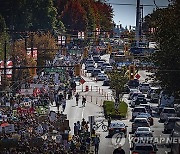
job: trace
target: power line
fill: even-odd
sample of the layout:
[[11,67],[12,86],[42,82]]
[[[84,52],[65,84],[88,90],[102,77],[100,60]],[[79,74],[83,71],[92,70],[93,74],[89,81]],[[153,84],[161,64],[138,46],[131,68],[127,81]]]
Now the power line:
[[[132,3],[127,4],[113,3],[105,3],[107,4],[114,5],[127,6],[136,6],[136,4],[132,4]],[[153,7],[151,6],[156,7],[156,5],[148,4],[141,4],[142,6],[147,7]],[[157,7],[167,7],[169,6],[161,5],[159,6]]]

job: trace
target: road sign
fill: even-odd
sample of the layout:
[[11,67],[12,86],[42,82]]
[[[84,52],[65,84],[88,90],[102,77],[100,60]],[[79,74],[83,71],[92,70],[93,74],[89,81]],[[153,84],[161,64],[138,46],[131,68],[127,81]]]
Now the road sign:
[[135,76],[138,80],[141,76],[139,74],[136,74]]
[[84,84],[86,82],[82,77],[79,82],[82,84]]
[[64,69],[60,68],[47,68],[43,71],[48,72],[64,72]]

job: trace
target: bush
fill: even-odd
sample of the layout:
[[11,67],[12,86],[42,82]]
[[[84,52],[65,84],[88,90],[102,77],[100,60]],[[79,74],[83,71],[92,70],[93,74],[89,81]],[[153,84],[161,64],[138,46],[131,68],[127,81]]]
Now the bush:
[[117,119],[125,118],[127,114],[128,106],[124,101],[121,101],[119,107],[118,111],[115,110],[114,106],[114,102],[112,101],[104,101],[103,106],[104,110],[104,114],[106,118],[110,115],[112,117],[110,118]]

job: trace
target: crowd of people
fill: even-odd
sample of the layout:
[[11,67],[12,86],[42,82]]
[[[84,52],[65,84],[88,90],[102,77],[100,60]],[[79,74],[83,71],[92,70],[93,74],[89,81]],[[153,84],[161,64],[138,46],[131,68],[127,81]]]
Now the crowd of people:
[[[1,106],[0,111],[0,154],[32,154],[46,154],[75,154],[80,153],[84,154],[89,152],[91,143],[95,146],[96,152],[98,154],[99,142],[99,137],[95,135],[94,129],[90,135],[90,126],[88,122],[83,119],[82,122],[78,121],[74,125],[74,133],[71,138],[69,134],[70,129],[68,124],[66,123],[68,120],[62,118],[66,107],[66,99],[72,99],[73,95],[76,97],[76,104],[78,105],[80,99],[80,95],[76,91],[76,84],[73,78],[73,70],[70,68],[65,71],[63,75],[65,79],[61,78],[63,76],[58,75],[58,88],[55,87],[57,80],[52,79],[55,77],[52,74],[46,73],[41,74],[30,83],[25,83],[25,89],[31,88],[31,84],[38,84],[44,85],[32,94],[24,95],[19,93],[14,96],[6,94],[2,95],[0,101]],[[50,111],[50,106],[55,104],[57,108],[57,112]],[[82,106],[86,106],[86,98],[82,96]]]

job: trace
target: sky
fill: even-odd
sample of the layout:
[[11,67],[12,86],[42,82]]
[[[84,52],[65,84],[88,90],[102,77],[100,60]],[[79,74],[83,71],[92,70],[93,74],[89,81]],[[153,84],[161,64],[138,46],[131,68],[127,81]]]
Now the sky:
[[[107,0],[107,3],[110,3],[112,5],[114,12],[114,18],[113,18],[116,25],[122,24],[123,28],[124,27],[127,25],[129,28],[129,25],[135,26],[136,16],[136,4],[137,0]],[[153,12],[153,9],[157,7],[153,6],[144,6],[144,16]],[[155,0],[158,7],[159,6],[167,6],[169,4],[168,0]],[[140,0],[141,5],[154,5],[154,0]],[[119,4],[135,4],[133,5],[115,5],[112,3]]]

